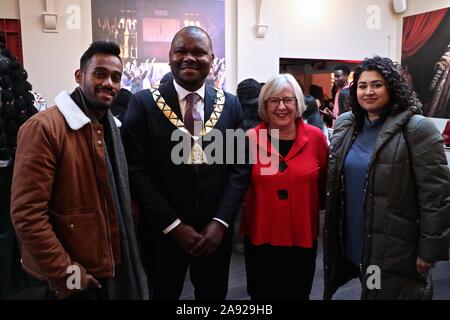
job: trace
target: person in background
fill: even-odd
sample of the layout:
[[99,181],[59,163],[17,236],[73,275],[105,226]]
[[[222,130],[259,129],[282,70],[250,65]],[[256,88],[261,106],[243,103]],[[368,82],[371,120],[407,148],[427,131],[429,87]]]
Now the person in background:
[[173,75],[171,71],[170,71],[165,74],[164,75],[160,80],[160,83],[159,84],[161,85],[167,82],[173,81]]
[[324,123],[325,123],[326,127],[331,129],[334,117],[334,116],[331,110],[332,110],[332,103],[330,108],[329,104],[328,106],[327,100],[325,100],[324,92],[322,87],[315,85],[311,85],[310,88],[310,95],[314,97],[316,101],[319,111]]
[[[329,150],[327,193],[327,207],[324,225],[324,299],[330,299],[338,288],[352,278],[360,277],[362,285],[361,299],[432,299],[431,270],[437,261],[447,260],[449,253],[450,211],[450,175],[442,143],[442,137],[433,123],[421,115],[421,104],[403,76],[401,67],[390,59],[375,56],[365,59],[355,72],[353,84],[350,88],[350,105],[353,110],[338,117]],[[379,268],[377,286],[371,287],[367,285],[369,277],[374,273],[374,266]]]
[[325,99],[324,95],[323,88],[314,84],[310,86],[309,93],[312,96],[316,99],[317,107],[320,109],[327,107],[326,105],[325,107]]
[[249,78],[242,81],[238,84],[236,93],[242,107],[244,116],[244,131],[254,127],[260,123],[261,121],[258,114],[258,99],[262,86],[259,82],[254,79]]
[[[345,111],[345,98],[341,100],[341,105],[339,105],[339,97],[341,93],[344,89],[347,90],[349,86],[348,79],[351,71],[349,67],[345,65],[339,65],[334,68],[334,75],[336,92],[334,100],[333,113],[335,118],[336,118]],[[344,95],[348,95],[348,92],[345,92]]]
[[11,186],[15,160],[18,130],[27,119],[39,111],[35,108],[36,100],[32,92],[32,86],[27,80],[28,76],[26,71],[6,46],[6,41],[4,34],[0,32],[0,300],[11,297],[25,289],[43,285],[22,271],[20,260],[20,253],[18,241],[11,222],[10,211]]
[[110,107],[111,113],[122,122],[124,121],[125,114],[127,110],[129,101],[132,95],[132,94],[129,90],[122,88],[121,88],[117,94],[113,102]]
[[351,109],[349,105],[349,87],[346,87],[339,91],[338,100],[339,115],[346,112],[351,111]]
[[[243,129],[246,131],[258,125],[261,121],[258,112],[258,100],[261,89],[263,85],[254,79],[249,78],[240,82],[237,87],[236,95],[239,100],[243,110],[243,118],[244,116]],[[235,241],[234,250],[242,254],[244,253],[243,245],[243,236],[239,232],[239,227],[242,221],[242,206],[236,218],[235,223],[236,228],[235,235]]]
[[[320,129],[304,123],[301,117],[306,108],[302,91],[294,77],[289,74],[279,74],[270,79],[263,87],[259,96],[259,112],[262,122],[256,127],[247,131],[253,156],[250,185],[245,198],[241,232],[244,236],[245,261],[247,277],[247,290],[252,300],[279,299],[297,300],[309,298],[315,271],[315,265],[319,227],[319,209],[324,207],[327,157],[327,144],[323,133]],[[269,164],[260,154],[272,154]]]
[[114,43],[98,41],[91,44],[80,59],[80,68],[75,71],[75,79],[79,86],[71,93],[65,90],[55,97],[56,105],[31,117],[19,130],[11,196],[11,219],[21,244],[22,266],[32,276],[47,283],[49,299],[109,300],[116,299],[148,299],[147,280],[141,265],[130,207],[130,198],[126,162],[118,127],[119,123],[108,109],[120,88],[122,69],[119,46]]
[[302,117],[305,123],[316,127],[320,129],[324,134],[328,145],[329,143],[329,138],[328,131],[323,121],[316,103],[317,100],[314,97],[309,95],[305,95],[304,98],[305,104],[307,109],[303,112]]

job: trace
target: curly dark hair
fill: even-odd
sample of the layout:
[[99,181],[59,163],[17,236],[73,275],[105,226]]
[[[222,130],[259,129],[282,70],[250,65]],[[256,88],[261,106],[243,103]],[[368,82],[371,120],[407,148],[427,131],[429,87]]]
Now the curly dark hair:
[[20,63],[12,53],[11,50],[5,47],[0,49],[0,143],[0,160],[14,160],[17,141],[17,136],[19,128],[28,118],[38,112],[34,105],[34,95],[30,92],[32,88],[31,84],[27,81],[28,75]]
[[364,123],[364,118],[367,113],[361,106],[357,99],[357,85],[361,74],[365,71],[376,71],[381,74],[386,82],[390,97],[390,105],[388,106],[381,112],[380,117],[384,119],[391,115],[394,116],[410,108],[413,108],[415,113],[422,113],[421,109],[422,105],[418,99],[415,92],[408,86],[408,82],[404,76],[403,70],[400,64],[392,61],[391,59],[378,56],[374,56],[371,58],[367,58],[355,69],[354,74],[353,81],[350,87],[349,98],[349,102],[353,113],[355,116],[356,131],[361,131]]

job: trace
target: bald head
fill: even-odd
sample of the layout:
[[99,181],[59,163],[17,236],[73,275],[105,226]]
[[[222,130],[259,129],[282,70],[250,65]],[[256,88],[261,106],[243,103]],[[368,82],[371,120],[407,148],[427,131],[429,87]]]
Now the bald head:
[[193,92],[200,88],[204,83],[210,71],[214,56],[212,52],[212,44],[209,36],[202,28],[192,26],[180,29],[173,38],[169,54],[169,64],[175,80],[178,84],[187,90]]
[[184,27],[177,32],[174,37],[172,41],[171,46],[172,47],[175,41],[180,35],[185,33],[195,37],[206,37],[208,41],[211,50],[212,52],[212,43],[211,39],[209,35],[206,31],[199,27],[195,26],[186,26],[188,27]]

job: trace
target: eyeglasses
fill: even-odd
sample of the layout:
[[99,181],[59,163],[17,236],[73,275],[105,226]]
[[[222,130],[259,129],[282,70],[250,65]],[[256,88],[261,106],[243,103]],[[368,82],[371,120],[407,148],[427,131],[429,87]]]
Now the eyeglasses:
[[296,104],[297,100],[297,98],[295,97],[284,97],[280,99],[280,98],[275,97],[271,97],[271,98],[266,99],[267,104],[272,107],[278,107],[280,103],[280,101],[283,101],[283,104],[286,106],[293,106]]

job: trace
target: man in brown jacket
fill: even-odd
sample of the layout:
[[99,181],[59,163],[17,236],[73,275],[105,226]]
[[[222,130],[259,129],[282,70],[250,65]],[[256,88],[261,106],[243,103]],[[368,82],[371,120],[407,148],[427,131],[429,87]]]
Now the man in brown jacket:
[[75,79],[79,86],[71,93],[64,91],[57,95],[55,106],[32,117],[22,126],[19,132],[13,180],[11,212],[12,220],[22,247],[22,264],[24,269],[35,277],[48,282],[50,293],[58,298],[95,299],[144,299],[148,297],[145,277],[139,260],[131,212],[126,162],[118,128],[120,122],[114,118],[108,109],[120,87],[122,68],[120,49],[116,44],[107,42],[94,42],[80,59],[80,68],[75,73]]

